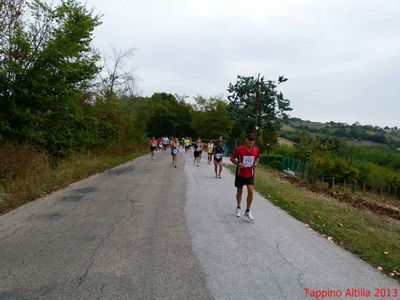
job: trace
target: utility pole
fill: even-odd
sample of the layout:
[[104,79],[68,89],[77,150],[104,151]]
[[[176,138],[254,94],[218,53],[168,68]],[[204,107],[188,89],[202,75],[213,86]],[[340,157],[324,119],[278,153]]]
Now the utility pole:
[[259,119],[261,107],[261,103],[260,84],[260,74],[258,74],[258,76],[256,84],[256,96],[254,108],[255,118],[255,122],[253,131],[256,136],[256,142],[257,144],[259,132],[260,128]]

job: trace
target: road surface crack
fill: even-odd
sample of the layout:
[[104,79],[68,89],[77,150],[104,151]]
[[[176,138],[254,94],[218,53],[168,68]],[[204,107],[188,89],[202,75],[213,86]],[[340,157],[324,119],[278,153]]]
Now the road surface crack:
[[50,206],[45,209],[41,209],[31,214],[27,217],[26,217],[25,221],[28,221],[35,216],[40,213],[44,213],[49,211],[53,209],[58,203],[58,199],[55,199]]
[[[45,249],[49,248],[49,246],[53,244],[53,242],[63,237],[65,233],[70,229],[68,227],[67,229],[58,234],[42,247],[37,252],[33,254],[33,257],[36,257],[37,255],[42,253]],[[77,218],[72,222],[70,227],[72,228],[75,224],[81,217],[80,216]],[[80,204],[77,204],[67,211],[69,212],[75,209]]]
[[[91,197],[88,203],[88,205],[85,211],[85,214],[77,217],[78,218],[75,218],[71,224],[71,228],[75,226],[75,225],[78,221],[87,217],[88,215],[89,217],[89,211],[93,202],[96,199],[93,197]],[[79,205],[78,203],[77,205]]]
[[135,210],[135,200],[129,197],[129,194],[128,197],[127,197],[130,202],[131,207],[131,211],[129,216],[127,220],[129,222],[132,218],[134,214]]
[[0,239],[0,243],[1,242],[13,236],[20,230],[24,227],[22,226],[16,229],[10,234],[9,234],[4,237]]
[[299,268],[287,259],[285,255],[284,256],[280,250],[279,246],[279,242],[277,240],[276,242],[276,247],[277,251],[282,258],[290,265],[298,271],[298,273],[296,279],[300,287],[304,288],[304,286],[302,282],[301,283],[301,278],[304,274],[304,272]]
[[76,289],[78,290],[81,286],[86,278],[89,272],[95,261],[95,257],[98,251],[103,245],[105,241],[109,238],[110,238],[114,231],[115,227],[124,217],[122,215],[120,218],[110,225],[110,229],[102,238],[100,242],[93,251],[93,252],[89,258],[90,262],[87,266],[85,271],[78,279],[78,285]]
[[99,295],[97,296],[97,300],[100,300],[101,298],[104,294],[104,289],[106,285],[106,284],[103,283],[101,286]]
[[23,266],[24,266],[25,262],[25,259],[24,259],[21,261],[22,262],[14,266],[14,268],[10,269],[4,279],[4,281],[7,280],[14,271]]

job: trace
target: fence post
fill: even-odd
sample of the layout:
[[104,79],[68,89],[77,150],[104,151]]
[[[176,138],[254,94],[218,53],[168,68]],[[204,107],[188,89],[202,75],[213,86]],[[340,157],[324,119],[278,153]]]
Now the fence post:
[[332,177],[332,189],[334,193],[335,191],[335,177]]

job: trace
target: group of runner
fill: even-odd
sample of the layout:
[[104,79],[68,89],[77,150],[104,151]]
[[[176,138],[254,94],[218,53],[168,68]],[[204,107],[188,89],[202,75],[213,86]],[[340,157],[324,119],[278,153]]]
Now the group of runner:
[[[207,163],[210,164],[214,159],[215,178],[221,179],[221,174],[223,167],[222,161],[225,150],[223,146],[223,141],[221,138],[215,141],[210,140],[206,146],[207,154],[208,158]],[[204,146],[199,138],[194,145],[194,163],[198,168],[201,159],[201,155],[204,148]]]
[[[243,191],[243,187],[247,186],[247,196],[245,216],[250,220],[255,220],[250,209],[252,204],[254,192],[254,174],[255,168],[258,164],[259,156],[259,150],[255,145],[255,135],[251,133],[246,135],[244,145],[237,147],[232,153],[230,157],[231,162],[236,166],[235,178],[236,196],[236,202],[237,206],[235,212],[236,217],[241,217],[241,203]],[[208,164],[214,161],[215,178],[221,179],[221,174],[223,167],[222,159],[225,152],[223,145],[223,141],[221,138],[215,141],[210,140],[205,146],[199,138],[193,145],[190,138],[182,138],[182,144],[186,154],[193,149],[194,155],[194,164],[199,167],[203,150],[206,149],[208,158]],[[170,147],[172,158],[172,165],[176,168],[179,151],[180,147],[180,143],[178,139],[173,137],[169,138],[166,136],[157,140],[154,136],[149,142],[151,154],[151,158],[154,159],[154,153],[157,149],[162,149],[165,151]]]
[[171,149],[172,161],[172,165],[177,168],[177,158],[182,144],[182,147],[186,153],[193,150],[194,156],[194,164],[199,168],[203,151],[206,146],[208,156],[208,164],[212,164],[211,163],[214,157],[215,171],[215,178],[221,178],[222,166],[222,160],[224,152],[223,141],[222,139],[217,140],[215,144],[211,139],[205,147],[201,139],[197,139],[195,143],[192,143],[192,139],[187,137],[182,138],[181,143],[177,138],[165,136],[161,138],[152,137],[149,142],[150,148],[151,157],[154,161],[155,157],[155,151],[160,150],[166,151],[169,147]]

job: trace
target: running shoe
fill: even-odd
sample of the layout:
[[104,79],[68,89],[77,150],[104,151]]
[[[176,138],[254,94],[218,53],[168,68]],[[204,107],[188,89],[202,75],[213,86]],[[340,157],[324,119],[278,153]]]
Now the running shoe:
[[221,179],[221,175],[219,175],[218,178]]
[[217,174],[215,177],[216,178],[218,178]]
[[235,213],[237,217],[240,217],[241,215],[240,208],[236,208],[236,213]]
[[247,211],[246,213],[245,211],[245,216],[248,217],[249,220],[254,220],[254,218],[251,212],[252,211]]

